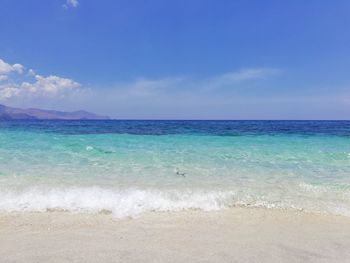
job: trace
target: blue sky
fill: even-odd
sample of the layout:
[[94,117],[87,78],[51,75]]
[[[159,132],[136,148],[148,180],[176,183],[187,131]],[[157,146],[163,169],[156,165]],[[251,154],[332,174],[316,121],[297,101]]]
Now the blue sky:
[[0,103],[24,107],[38,107],[67,110],[84,109],[118,118],[149,119],[350,119],[350,1],[259,1],[155,0],[144,1],[94,0],[0,0]]

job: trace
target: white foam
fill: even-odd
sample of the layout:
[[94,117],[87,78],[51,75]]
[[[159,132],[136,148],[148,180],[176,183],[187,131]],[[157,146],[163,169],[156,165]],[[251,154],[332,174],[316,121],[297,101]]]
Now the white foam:
[[96,213],[104,211],[108,211],[117,217],[135,216],[141,213],[149,211],[175,211],[193,209],[198,209],[206,211],[218,210],[229,206],[233,197],[233,193],[228,192],[224,193],[219,192],[201,191],[196,192],[190,191],[164,191],[132,189],[122,190],[110,190],[97,187],[91,187],[87,188],[52,189],[48,190],[34,188],[19,192],[9,191],[0,191],[0,211],[10,212],[27,211],[38,211],[43,212],[51,210],[61,210],[75,212],[81,212]]
[[109,189],[98,187],[84,187],[56,188],[52,189],[42,188],[29,188],[19,191],[0,189],[0,212],[44,212],[53,210],[74,212],[81,213],[91,213],[110,212],[116,217],[120,218],[125,217],[133,217],[145,212],[156,211],[172,211],[189,210],[193,209],[207,211],[214,211],[235,206],[257,207],[271,209],[288,209],[327,213],[350,216],[350,206],[348,197],[343,194],[335,200],[331,199],[328,195],[335,196],[334,192],[328,192],[324,193],[325,189],[303,184],[298,185],[308,194],[299,199],[296,193],[293,199],[285,197],[280,197],[264,195],[256,195],[245,193],[240,193],[237,195],[234,191],[218,190],[209,190],[189,189],[175,190],[139,189],[135,188],[121,189]]
[[86,150],[89,151],[93,150],[94,148],[92,146],[88,145],[87,147],[86,145]]

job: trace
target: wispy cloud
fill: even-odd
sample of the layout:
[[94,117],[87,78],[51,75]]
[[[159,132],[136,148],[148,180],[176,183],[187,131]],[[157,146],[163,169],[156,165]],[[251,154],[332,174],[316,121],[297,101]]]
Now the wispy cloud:
[[169,78],[151,79],[139,79],[125,83],[120,83],[111,88],[120,91],[120,95],[131,97],[146,97],[161,93],[166,92],[173,89],[177,87],[181,87],[183,84],[187,82],[187,78],[177,77],[167,77]]
[[252,68],[248,69],[242,69],[205,77],[181,76],[160,78],[156,79],[142,78],[137,79],[126,82],[121,82],[102,88],[92,88],[80,94],[75,100],[84,105],[88,105],[91,110],[117,117],[126,118],[182,118],[179,116],[190,118],[199,118],[206,115],[209,118],[219,114],[220,109],[224,111],[236,108],[232,103],[242,99],[245,95],[259,87],[260,89],[266,85],[270,79],[273,80],[281,71],[277,69],[267,68]]
[[236,71],[227,72],[219,75],[213,76],[203,80],[201,80],[203,89],[208,90],[215,90],[225,88],[230,88],[232,89],[239,88],[245,85],[253,83],[253,82],[266,80],[273,76],[281,73],[281,69],[271,68],[246,68],[244,69],[240,69]]
[[79,6],[79,4],[78,0],[67,0],[65,4],[61,5],[64,6],[62,7],[66,9],[69,8],[75,8]]
[[278,74],[282,71],[280,69],[270,68],[245,68],[247,69],[242,69],[237,71],[229,72],[220,76],[216,77],[218,80],[223,81],[233,82],[240,81],[245,81],[249,80],[262,79],[274,75]]
[[119,91],[121,95],[126,96],[148,97],[161,94],[168,94],[172,96],[175,94],[182,93],[186,94],[196,92],[211,92],[217,90],[230,88],[231,89],[239,88],[243,85],[248,85],[253,82],[265,80],[276,75],[280,74],[281,70],[272,68],[247,68],[207,77],[203,78],[181,77],[171,77],[156,79],[139,79],[125,83],[119,83],[112,88]]

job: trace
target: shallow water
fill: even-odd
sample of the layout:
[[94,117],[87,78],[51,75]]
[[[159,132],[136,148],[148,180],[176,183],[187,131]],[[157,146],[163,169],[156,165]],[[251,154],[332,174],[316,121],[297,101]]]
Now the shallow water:
[[350,216],[350,122],[344,121],[13,121],[0,123],[0,211],[39,211],[62,210],[82,212],[110,212],[119,217],[135,215],[147,211],[174,211],[188,209],[216,210],[236,206],[255,206],[271,208],[296,209],[345,215]]

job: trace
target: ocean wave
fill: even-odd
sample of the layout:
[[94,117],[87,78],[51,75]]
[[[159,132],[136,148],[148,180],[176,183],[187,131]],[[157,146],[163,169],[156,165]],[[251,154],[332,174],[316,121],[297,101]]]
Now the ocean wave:
[[48,190],[34,188],[19,192],[13,191],[0,191],[0,211],[7,212],[18,212],[22,211],[41,212],[56,210],[75,212],[85,212],[89,213],[110,212],[116,217],[122,217],[135,216],[144,212],[153,211],[176,211],[194,209],[208,211],[219,210],[229,206],[233,198],[233,193],[229,192],[200,191],[196,192],[190,191],[163,191],[134,189],[120,190],[113,190],[96,187],[91,187],[87,188],[52,189]]
[[237,206],[242,207],[256,207],[270,209],[287,209],[326,213],[350,216],[350,206],[338,203],[326,202],[317,199],[306,202],[302,200],[282,200],[274,201],[262,196],[242,195],[242,193],[238,194],[232,191],[206,190],[172,190],[138,189],[134,188],[126,189],[109,189],[98,187],[74,187],[70,188],[64,188],[48,189],[32,188],[20,191],[0,190],[0,212],[35,212],[64,211],[80,213],[101,213],[105,212],[110,213],[117,218],[130,217],[134,217],[145,212],[174,212],[184,210],[218,211],[223,209]]

